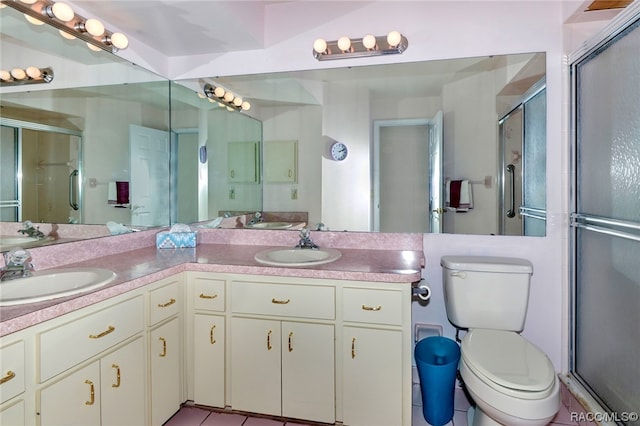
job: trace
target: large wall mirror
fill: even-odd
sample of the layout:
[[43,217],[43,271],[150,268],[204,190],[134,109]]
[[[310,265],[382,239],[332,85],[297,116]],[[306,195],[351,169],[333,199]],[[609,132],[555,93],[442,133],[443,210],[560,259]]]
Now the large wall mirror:
[[[209,220],[227,209],[242,211],[241,201],[253,200],[246,211],[260,209],[256,191],[261,190],[263,212],[306,212],[309,226],[338,231],[431,232],[545,236],[546,194],[546,124],[545,53],[528,53],[448,60],[226,77],[196,81],[180,81],[173,93],[183,92],[193,100],[206,82],[223,87],[249,100],[253,106],[247,113],[229,112],[222,108],[187,106],[184,114],[193,121],[175,126],[195,129],[192,136],[209,149],[208,178],[199,182],[209,186],[209,210],[204,209],[193,188],[190,219]],[[236,144],[257,141],[248,114],[262,125],[259,171],[242,184],[233,181],[231,160],[228,150]],[[256,164],[255,150],[250,146],[235,151],[237,155],[247,152],[246,163]],[[331,149],[337,141],[347,153],[343,158],[333,157]],[[222,207],[213,207],[212,196]]]
[[[12,8],[0,8],[1,52],[1,68],[49,67],[55,78],[48,84],[4,86],[0,89],[1,151],[2,182],[0,188],[0,219],[3,223],[27,221],[59,225],[71,230],[76,223],[82,229],[73,237],[110,235],[114,232],[105,225],[111,223],[137,229],[170,225],[169,171],[170,151],[170,85],[167,80],[104,51],[91,51],[83,41],[63,38],[53,26],[29,24],[24,16]],[[69,236],[73,230],[59,234]]]

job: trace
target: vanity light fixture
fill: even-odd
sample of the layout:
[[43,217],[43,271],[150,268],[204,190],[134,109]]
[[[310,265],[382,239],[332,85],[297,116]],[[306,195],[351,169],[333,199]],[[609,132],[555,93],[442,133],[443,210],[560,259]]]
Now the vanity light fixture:
[[34,84],[49,83],[53,80],[54,76],[53,70],[50,68],[40,68],[33,66],[25,68],[14,68],[10,70],[6,70],[4,69],[0,70],[0,86],[12,86],[30,84]]
[[212,102],[216,102],[225,107],[231,111],[245,111],[249,110],[251,106],[250,103],[219,86],[214,86],[208,83],[204,87],[204,95]]
[[13,8],[24,14],[27,19],[31,22],[46,23],[58,29],[67,38],[77,38],[82,40],[92,47],[114,53],[128,47],[128,39],[124,34],[107,30],[102,22],[94,18],[85,18],[75,13],[70,5],[62,1],[42,0],[2,0],[2,4]]
[[408,40],[402,34],[397,31],[391,31],[387,36],[376,36],[369,34],[360,39],[351,39],[345,36],[341,37],[337,40],[328,42],[320,38],[315,40],[313,47],[313,55],[318,61],[337,59],[341,59],[402,53],[408,46]]

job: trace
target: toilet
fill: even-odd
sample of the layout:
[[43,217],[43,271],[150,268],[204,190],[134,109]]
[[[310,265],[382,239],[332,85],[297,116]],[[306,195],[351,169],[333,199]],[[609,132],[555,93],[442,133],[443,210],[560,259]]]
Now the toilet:
[[469,256],[443,256],[441,260],[445,305],[449,320],[456,328],[468,330],[461,342],[460,375],[465,387],[475,404],[468,413],[468,426],[502,425],[515,426],[521,425],[534,426],[548,424],[560,408],[560,385],[551,361],[543,352],[518,334],[524,329],[529,293],[530,280],[533,270],[532,264],[524,259],[504,257]]

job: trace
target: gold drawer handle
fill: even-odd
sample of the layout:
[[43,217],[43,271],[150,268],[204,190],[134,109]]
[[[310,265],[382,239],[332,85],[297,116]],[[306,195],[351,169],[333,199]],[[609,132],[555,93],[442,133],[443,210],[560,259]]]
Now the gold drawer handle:
[[167,348],[166,339],[162,338],[164,337],[159,337],[159,341],[161,341],[163,345],[163,350],[159,357],[166,357],[167,353]]
[[93,405],[95,401],[95,390],[93,382],[89,380],[85,380],[85,384],[88,384],[90,387],[90,400],[85,402],[85,405]]
[[199,296],[199,298],[204,299],[214,299],[218,297],[218,294],[210,295],[206,295],[203,293],[202,292]]
[[379,311],[383,308],[382,307],[381,305],[375,306],[377,307],[367,306],[363,304],[362,306],[362,310],[369,311]]
[[272,348],[271,341],[272,330],[269,330],[267,336],[267,348],[269,352]]
[[121,382],[121,378],[120,367],[116,364],[112,364],[112,368],[116,370],[116,383],[111,385],[113,388],[117,388],[120,387]]
[[16,375],[13,371],[9,370],[5,376],[0,379],[0,384],[3,384],[13,379]]
[[356,341],[356,337],[352,338],[351,347],[351,355],[352,359],[355,359],[356,355],[355,345]]
[[290,301],[290,299],[284,300],[280,300],[273,298],[272,299],[272,303],[277,304],[288,304]]
[[213,325],[210,330],[210,342],[212,345],[216,343],[216,341],[214,337],[214,331],[216,327],[216,325]]
[[161,308],[167,307],[176,303],[176,299],[172,298],[166,303],[162,304],[158,304],[157,306]]
[[115,331],[115,327],[111,326],[109,326],[108,329],[96,335],[91,334],[90,333],[89,338],[94,339],[98,339],[103,337]]

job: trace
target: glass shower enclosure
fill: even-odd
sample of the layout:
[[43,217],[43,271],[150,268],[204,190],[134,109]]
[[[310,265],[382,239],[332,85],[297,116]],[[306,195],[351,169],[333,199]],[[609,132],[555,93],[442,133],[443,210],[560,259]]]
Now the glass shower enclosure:
[[1,148],[0,161],[0,220],[9,222],[30,220],[35,223],[41,222],[54,223],[76,223],[81,221],[81,146],[81,134],[72,130],[11,119],[2,117],[1,122],[0,144]]
[[640,359],[638,352],[640,337],[640,51],[640,7],[637,13],[620,28],[571,64],[575,145],[573,154],[575,177],[573,188],[574,210],[571,215],[573,255],[572,278],[572,324],[571,373],[610,415],[608,419],[619,424],[638,425],[637,414],[640,410]]

